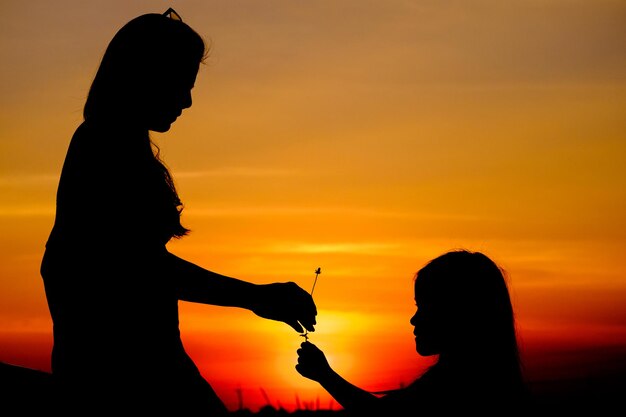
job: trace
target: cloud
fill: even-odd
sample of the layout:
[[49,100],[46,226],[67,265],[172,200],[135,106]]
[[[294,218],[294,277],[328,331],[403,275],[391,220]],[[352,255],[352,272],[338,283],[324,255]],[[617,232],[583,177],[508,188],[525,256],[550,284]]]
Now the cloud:
[[18,175],[0,176],[0,187],[25,186],[47,185],[54,184],[58,182],[59,178],[58,174],[16,174]]
[[13,217],[49,217],[55,215],[55,207],[52,205],[48,206],[22,206],[0,207],[0,218]]
[[396,244],[379,242],[361,242],[317,243],[295,243],[285,243],[271,246],[271,252],[286,253],[319,254],[320,253],[347,253],[370,254],[379,254],[382,252],[395,251],[400,245]]
[[283,177],[301,174],[292,170],[268,168],[242,167],[223,167],[209,170],[176,172],[176,178],[182,178],[191,179],[213,177]]

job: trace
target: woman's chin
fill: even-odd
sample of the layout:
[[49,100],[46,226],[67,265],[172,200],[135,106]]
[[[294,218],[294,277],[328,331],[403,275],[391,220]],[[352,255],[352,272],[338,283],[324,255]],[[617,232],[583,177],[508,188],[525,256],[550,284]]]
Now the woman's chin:
[[154,131],[160,133],[164,133],[170,130],[171,126],[171,123],[158,123],[160,124],[156,124],[150,127],[149,130]]

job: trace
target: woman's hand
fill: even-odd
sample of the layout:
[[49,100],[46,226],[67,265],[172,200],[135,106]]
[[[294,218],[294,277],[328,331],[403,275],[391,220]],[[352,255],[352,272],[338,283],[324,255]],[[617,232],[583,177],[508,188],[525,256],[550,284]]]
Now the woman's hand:
[[276,283],[259,285],[250,309],[257,315],[263,318],[284,322],[290,326],[299,333],[303,333],[305,330],[311,332],[315,331],[316,318],[317,312],[315,304],[311,295],[292,281],[285,283]]
[[332,374],[332,370],[323,352],[315,345],[305,340],[297,351],[298,357],[298,363],[295,368],[301,375],[314,381],[321,382],[330,375]]

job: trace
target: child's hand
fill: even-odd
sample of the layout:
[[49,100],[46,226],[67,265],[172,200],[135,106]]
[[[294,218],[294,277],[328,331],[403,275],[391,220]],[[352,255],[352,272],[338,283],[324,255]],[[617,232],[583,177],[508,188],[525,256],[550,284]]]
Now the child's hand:
[[298,363],[295,368],[303,376],[318,382],[320,382],[333,372],[323,352],[315,345],[305,340],[297,351],[298,357]]

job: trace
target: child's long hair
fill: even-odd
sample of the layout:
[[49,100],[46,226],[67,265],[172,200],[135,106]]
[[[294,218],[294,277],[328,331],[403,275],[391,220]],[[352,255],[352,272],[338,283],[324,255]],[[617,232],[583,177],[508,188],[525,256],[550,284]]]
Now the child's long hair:
[[476,367],[485,378],[491,378],[494,382],[506,384],[510,383],[518,388],[523,388],[523,375],[517,336],[514,312],[504,270],[483,253],[464,250],[455,250],[446,253],[430,261],[416,274],[414,283],[416,299],[418,295],[437,305],[445,325],[442,333],[445,340],[438,364],[453,357],[454,362]]

